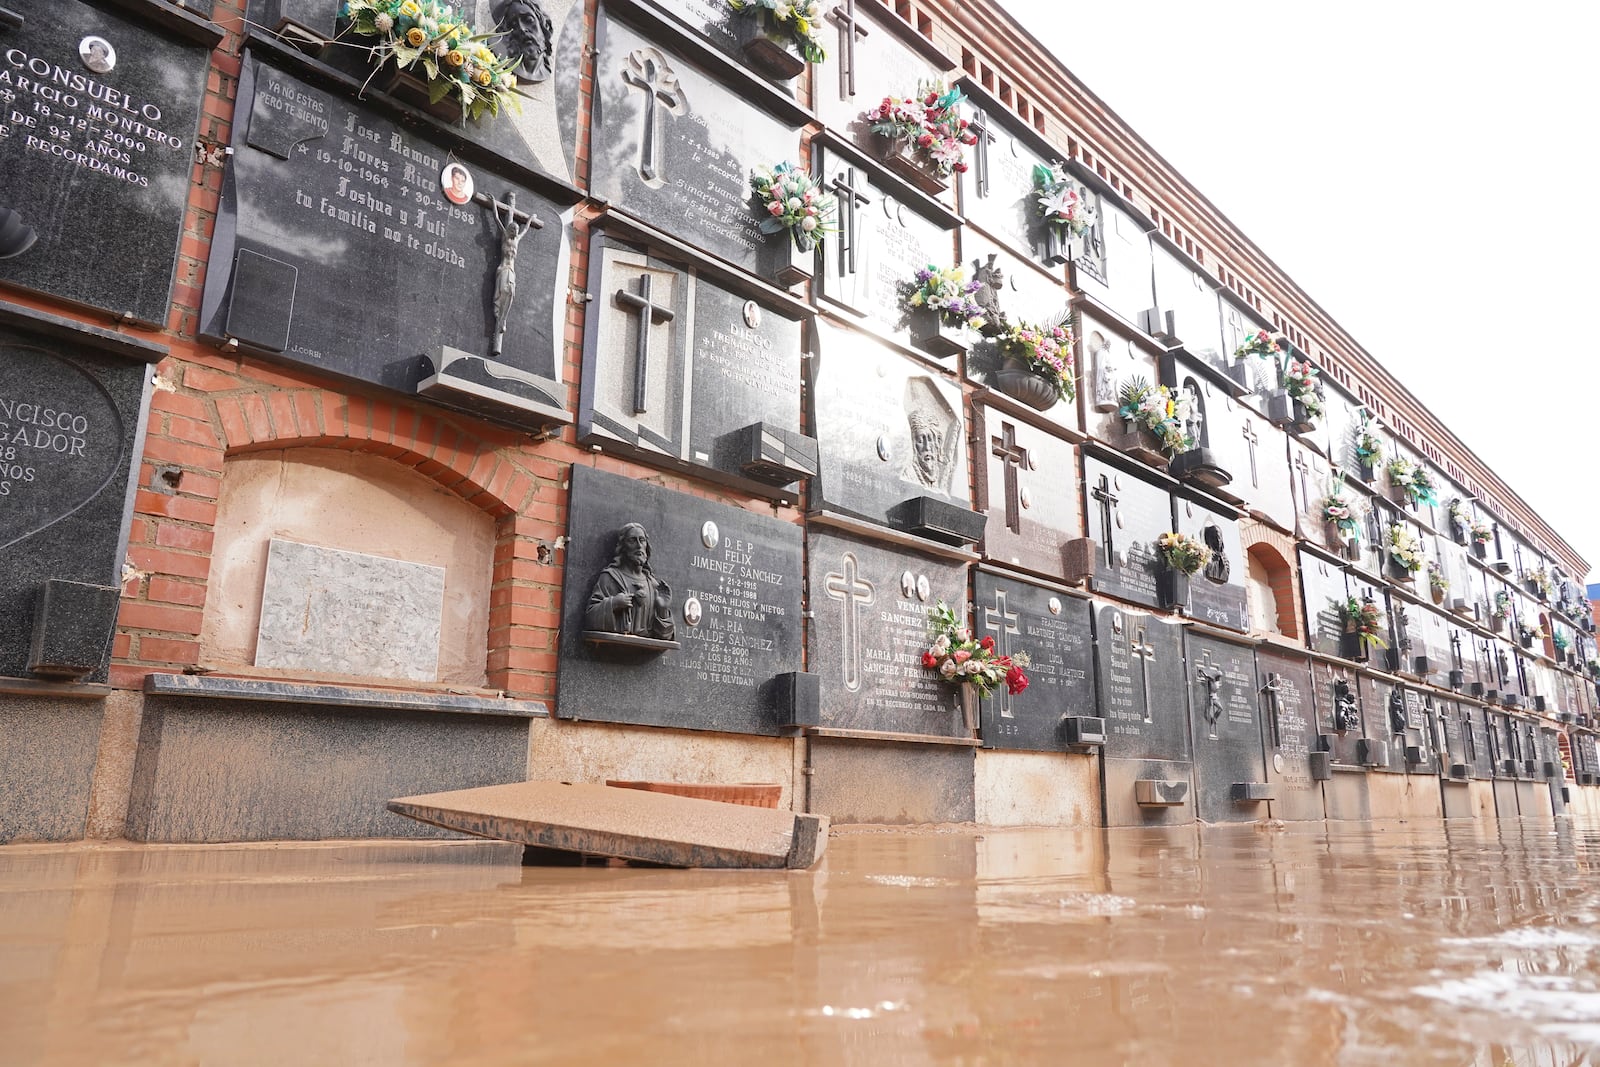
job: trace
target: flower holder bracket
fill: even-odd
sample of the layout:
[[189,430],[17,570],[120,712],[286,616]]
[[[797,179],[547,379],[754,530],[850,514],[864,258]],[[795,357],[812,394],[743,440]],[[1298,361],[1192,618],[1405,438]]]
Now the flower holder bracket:
[[1063,236],[1060,226],[1046,224],[1044,228],[1044,239],[1042,243],[1041,260],[1045,266],[1055,267],[1064,266],[1073,261],[1078,255],[1082,242],[1081,238]]
[[918,147],[910,137],[891,137],[875,134],[874,138],[878,146],[878,156],[889,170],[902,179],[931,196],[938,198],[948,191],[949,183],[934,170],[918,158]]
[[393,70],[383,87],[383,91],[404,103],[453,125],[462,123],[464,114],[459,98],[450,94],[437,101],[431,101],[428,82],[404,70]]
[[1292,397],[1285,391],[1280,390],[1268,397],[1266,413],[1268,418],[1274,425],[1293,433],[1302,435],[1316,431],[1316,423],[1302,401]]
[[1254,393],[1254,381],[1248,361],[1243,358],[1232,362],[1225,368],[1224,373],[1226,380],[1224,384],[1229,394],[1236,399]]
[[1189,590],[1190,576],[1170,567],[1164,567],[1156,572],[1158,600],[1162,609],[1181,611],[1186,610],[1189,598]]
[[941,543],[957,546],[973,544],[982,541],[989,516],[934,497],[923,495],[908,499],[890,509],[888,515],[892,526]]
[[756,9],[733,19],[732,29],[737,43],[749,66],[772,80],[791,81],[806,70],[806,60],[788,45],[783,35],[772,26],[771,18],[766,9]]
[[781,235],[773,235],[762,248],[759,257],[759,272],[781,288],[792,289],[810,281],[814,275],[817,245],[813,243],[803,250],[798,246],[791,235],[786,232]]
[[1212,490],[1222,489],[1231,483],[1233,477],[1220,463],[1210,448],[1196,447],[1173,458],[1170,462],[1169,473],[1176,478]]
[[1107,739],[1106,721],[1103,717],[1089,716],[1064,716],[1061,722],[1061,735],[1067,751],[1077,753],[1093,753],[1103,746]]
[[784,487],[800,480],[816,476],[820,471],[819,448],[817,440],[801,433],[765,423],[757,422],[722,436],[717,441],[718,451],[727,446],[738,463],[741,472],[753,480],[771,486]]
[[1162,470],[1167,470],[1170,461],[1167,456],[1161,449],[1158,441],[1153,433],[1142,427],[1124,420],[1125,429],[1122,434],[1114,436],[1110,443],[1113,447],[1150,466]]
[[912,345],[933,357],[943,359],[965,354],[968,349],[968,332],[964,326],[951,326],[939,311],[925,307],[919,307],[911,310],[908,316],[908,330]]

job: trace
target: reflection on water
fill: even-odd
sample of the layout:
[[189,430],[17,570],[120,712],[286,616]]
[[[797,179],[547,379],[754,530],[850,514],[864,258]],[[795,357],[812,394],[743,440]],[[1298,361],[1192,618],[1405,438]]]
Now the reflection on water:
[[713,872],[599,868],[523,869],[509,846],[449,843],[257,847],[29,846],[0,850],[0,1064],[385,1064],[613,1063],[660,1064],[1377,1064],[1600,1065],[1600,825],[1453,823],[1096,831],[843,828],[813,872]]

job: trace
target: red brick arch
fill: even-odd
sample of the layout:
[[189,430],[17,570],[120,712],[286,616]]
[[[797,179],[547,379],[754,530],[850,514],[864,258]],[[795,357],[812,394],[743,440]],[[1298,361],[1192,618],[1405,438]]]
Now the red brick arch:
[[223,467],[228,455],[306,447],[342,449],[381,456],[417,471],[497,519],[496,541],[491,582],[487,674],[490,686],[525,696],[553,696],[560,584],[553,549],[565,527],[565,467],[518,434],[488,428],[462,429],[446,414],[382,398],[343,394],[253,362],[227,360],[199,349],[163,364],[152,404],[128,553],[133,572],[126,581],[113,658],[113,685],[139,687],[147,674],[198,666],[200,633]]

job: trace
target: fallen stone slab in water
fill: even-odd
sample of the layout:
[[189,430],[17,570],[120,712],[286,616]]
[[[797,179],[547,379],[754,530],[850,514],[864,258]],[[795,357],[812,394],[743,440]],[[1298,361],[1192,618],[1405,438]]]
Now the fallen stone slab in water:
[[438,826],[477,836],[567,852],[600,855],[675,867],[801,869],[811,867],[826,849],[828,817],[593,784],[533,781],[398,798],[387,803],[389,811]]

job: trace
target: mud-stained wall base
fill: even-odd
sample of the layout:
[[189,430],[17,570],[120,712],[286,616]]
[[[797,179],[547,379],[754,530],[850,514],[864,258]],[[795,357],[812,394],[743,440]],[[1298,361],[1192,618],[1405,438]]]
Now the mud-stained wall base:
[[1364,821],[1372,818],[1370,796],[1366,773],[1335,770],[1331,778],[1322,783],[1326,818],[1335,821]]
[[1372,820],[1442,818],[1443,812],[1439,778],[1427,775],[1383,774],[1370,774],[1367,781]]
[[830,816],[836,823],[888,823],[895,824],[961,822],[974,821],[974,751],[971,747],[813,737],[810,741],[810,811]]
[[63,841],[83,838],[105,700],[16,696],[0,694],[0,843],[31,841]]
[[531,724],[526,779],[602,783],[608,779],[644,780],[689,783],[781,783],[783,790],[779,807],[803,811],[804,796],[796,796],[796,749],[805,742],[795,738],[778,738],[536,718]]
[[358,710],[336,706],[146,696],[126,821],[129,839],[156,842],[200,842],[454,836],[387,811],[384,806],[393,797],[520,780],[526,765],[528,719],[482,715]]
[[1100,822],[1100,790],[1099,759],[1089,755],[978,750],[974,770],[974,808],[976,821],[987,825],[1004,826],[1030,825],[1074,827],[1098,826]]

